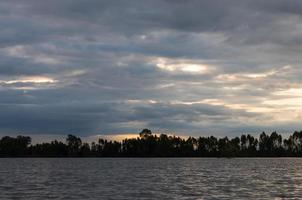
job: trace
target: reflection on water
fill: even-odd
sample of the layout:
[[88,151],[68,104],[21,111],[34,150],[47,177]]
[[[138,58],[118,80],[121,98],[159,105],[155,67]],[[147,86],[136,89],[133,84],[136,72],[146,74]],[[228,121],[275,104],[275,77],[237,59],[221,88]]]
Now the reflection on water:
[[90,159],[80,158],[46,159],[42,158],[38,159],[0,159],[0,199],[214,199],[249,199],[302,198],[302,159],[293,158],[253,159],[217,159],[183,158],[134,158]]

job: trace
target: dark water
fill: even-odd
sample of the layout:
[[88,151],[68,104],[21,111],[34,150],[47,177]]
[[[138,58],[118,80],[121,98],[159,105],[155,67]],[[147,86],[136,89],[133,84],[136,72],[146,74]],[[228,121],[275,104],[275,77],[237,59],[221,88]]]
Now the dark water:
[[293,158],[261,159],[209,159],[187,158],[154,158],[102,159],[81,158],[69,159],[29,159],[0,159],[0,199],[292,199],[302,198],[302,159]]

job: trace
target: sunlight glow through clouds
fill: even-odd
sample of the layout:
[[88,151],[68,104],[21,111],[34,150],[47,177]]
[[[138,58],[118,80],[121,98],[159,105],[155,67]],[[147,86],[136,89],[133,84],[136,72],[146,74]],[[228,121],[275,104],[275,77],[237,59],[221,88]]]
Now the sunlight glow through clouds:
[[302,98],[300,97],[296,98],[289,98],[277,99],[267,100],[262,103],[266,105],[280,106],[284,106],[284,108],[296,108],[298,107],[302,109]]
[[17,79],[9,80],[5,81],[1,80],[3,81],[0,80],[0,83],[8,84],[23,83],[32,83],[36,84],[43,83],[55,83],[58,81],[56,80],[48,77],[36,76],[27,76],[29,77],[24,77]]
[[219,81],[244,81],[247,79],[255,79],[257,80],[267,78],[271,76],[278,75],[283,75],[291,70],[292,70],[292,66],[288,65],[285,65],[285,66],[267,71],[263,72],[255,73],[243,73],[225,74],[221,74],[216,77]]
[[217,79],[223,81],[242,81],[246,79],[258,79],[265,78],[269,76],[275,75],[278,72],[276,71],[268,71],[270,72],[260,73],[245,73],[227,74],[222,74],[217,76]]
[[166,71],[175,72],[181,72],[190,73],[195,74],[193,73],[199,74],[203,74],[210,73],[213,69],[213,67],[205,64],[200,63],[196,63],[189,60],[177,60],[175,61],[171,59],[159,58],[158,58],[156,62],[156,66],[161,69]]
[[291,96],[302,97],[302,88],[290,88],[290,89],[279,91],[273,93],[273,95],[282,96]]
[[269,99],[263,102],[263,104],[277,106],[282,106],[285,108],[301,108],[302,110],[302,88],[292,88],[288,89],[274,92],[271,94],[277,99]]
[[25,76],[27,77],[22,77],[10,80],[0,80],[0,85],[2,84],[8,86],[13,89],[18,90],[33,90],[41,88],[47,88],[52,86],[58,82],[58,80],[52,79],[54,78],[39,76]]

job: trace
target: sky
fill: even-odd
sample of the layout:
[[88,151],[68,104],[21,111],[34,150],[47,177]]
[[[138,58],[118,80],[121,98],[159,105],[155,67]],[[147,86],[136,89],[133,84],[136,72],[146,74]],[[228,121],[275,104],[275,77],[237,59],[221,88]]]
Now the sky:
[[91,137],[97,135],[113,135],[138,133],[142,128],[148,128],[155,132],[197,136],[213,135],[218,136],[235,136],[245,133],[257,135],[263,131],[277,131],[284,134],[302,129],[301,121],[302,117],[302,0],[158,0],[53,0],[49,1],[31,0],[2,0],[0,6],[0,135],[27,134],[43,136],[73,134],[85,137]]

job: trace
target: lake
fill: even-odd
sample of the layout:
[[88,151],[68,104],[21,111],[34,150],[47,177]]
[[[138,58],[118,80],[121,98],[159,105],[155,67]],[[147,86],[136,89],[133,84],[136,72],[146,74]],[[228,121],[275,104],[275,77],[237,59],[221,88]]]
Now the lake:
[[2,158],[0,162],[0,199],[279,199],[302,198],[302,159],[296,158],[238,158],[234,159],[214,158]]

